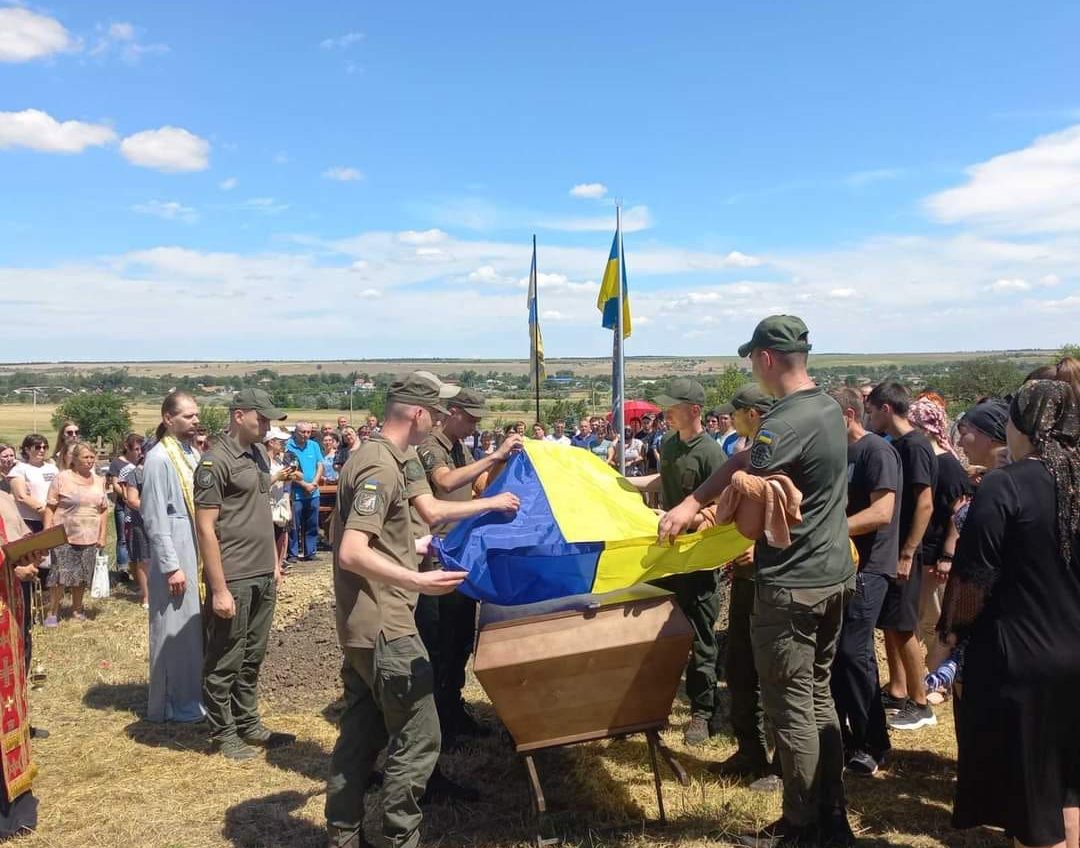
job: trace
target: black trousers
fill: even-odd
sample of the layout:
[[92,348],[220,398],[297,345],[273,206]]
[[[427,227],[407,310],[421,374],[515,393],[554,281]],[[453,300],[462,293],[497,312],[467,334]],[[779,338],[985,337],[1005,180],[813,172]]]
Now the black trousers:
[[890,581],[884,575],[860,572],[856,577],[856,591],[846,607],[831,679],[831,688],[841,726],[846,760],[858,753],[867,753],[879,761],[891,749],[880,692],[879,674],[874,642],[876,625]]
[[434,695],[443,736],[448,738],[455,733],[455,721],[460,712],[467,665],[475,641],[476,601],[457,592],[440,596],[420,596],[415,611],[415,618],[421,639],[428,653],[434,674]]

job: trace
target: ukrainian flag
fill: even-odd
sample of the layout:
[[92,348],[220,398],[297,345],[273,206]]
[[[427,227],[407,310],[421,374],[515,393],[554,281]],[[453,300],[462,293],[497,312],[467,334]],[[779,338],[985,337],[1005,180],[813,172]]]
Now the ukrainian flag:
[[536,240],[533,236],[533,251],[529,282],[527,303],[530,338],[530,378],[536,386],[542,383],[546,377],[543,340],[539,324],[537,292],[538,284],[536,249]]
[[679,537],[673,545],[656,544],[658,516],[644,504],[639,491],[591,452],[547,442],[529,440],[521,452],[512,456],[502,474],[485,490],[486,497],[507,491],[517,494],[522,504],[515,516],[489,512],[458,523],[445,539],[432,540],[440,560],[447,569],[469,572],[460,590],[472,598],[500,605],[520,605],[574,595],[609,592],[673,574],[717,568],[746,551],[751,543],[730,524]]
[[616,330],[618,321],[618,281],[621,273],[621,281],[623,297],[623,338],[631,336],[631,322],[625,263],[620,255],[620,234],[618,230],[615,235],[603,277],[597,301],[597,308],[603,313],[602,326],[607,329]]

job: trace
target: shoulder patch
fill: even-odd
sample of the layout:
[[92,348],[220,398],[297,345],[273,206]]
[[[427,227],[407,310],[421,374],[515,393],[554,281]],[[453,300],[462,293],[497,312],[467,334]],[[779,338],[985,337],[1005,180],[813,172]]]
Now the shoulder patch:
[[[408,482],[416,482],[425,477],[425,468],[430,467],[425,464],[422,467],[421,462],[414,459],[409,459],[404,466],[405,476]],[[434,465],[434,459],[431,457],[431,467]],[[430,458],[430,453],[425,451],[425,455]]]
[[213,461],[204,459],[200,463],[200,465],[205,467],[209,467],[213,466]]
[[208,488],[212,486],[214,481],[214,476],[211,470],[205,467],[201,467],[195,472],[194,479],[195,484],[201,488]]
[[372,515],[377,513],[381,487],[380,483],[374,479],[369,479],[360,485],[354,498],[352,506],[353,511],[362,516]]
[[[427,471],[431,471],[434,467],[436,463],[436,459],[430,449],[421,447],[417,450],[417,454],[424,470]],[[408,468],[408,462],[406,466]]]
[[767,468],[770,463],[772,456],[773,446],[772,441],[764,442],[756,441],[751,449],[750,460],[751,467],[760,469]]
[[760,429],[755,439],[755,443],[766,444],[770,445],[773,444],[776,438],[775,434],[768,430]]

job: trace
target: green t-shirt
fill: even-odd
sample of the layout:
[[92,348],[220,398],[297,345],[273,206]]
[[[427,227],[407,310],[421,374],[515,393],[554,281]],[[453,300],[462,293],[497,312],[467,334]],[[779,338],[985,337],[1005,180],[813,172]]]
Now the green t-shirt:
[[842,583],[855,572],[848,539],[846,511],[847,479],[847,448],[846,433],[839,406],[820,387],[793,393],[777,401],[765,418],[751,446],[750,471],[761,476],[777,473],[786,474],[802,493],[802,521],[791,528],[791,545],[784,549],[773,548],[760,539],[755,546],[756,578],[761,584],[788,588],[820,588]]
[[663,438],[660,448],[660,466],[662,505],[664,509],[672,509],[691,493],[726,461],[726,457],[721,446],[704,431],[684,442],[676,431],[671,431]]

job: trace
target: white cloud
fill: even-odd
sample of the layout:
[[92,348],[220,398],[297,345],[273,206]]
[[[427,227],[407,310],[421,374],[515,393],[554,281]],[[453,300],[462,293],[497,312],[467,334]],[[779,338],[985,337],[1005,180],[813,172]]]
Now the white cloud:
[[763,262],[759,259],[737,251],[731,251],[725,258],[724,263],[725,267],[744,268],[748,268],[760,266]]
[[895,180],[901,177],[904,173],[902,170],[893,168],[882,168],[855,172],[846,176],[843,181],[847,185],[856,188],[860,188],[872,184],[882,182]]
[[856,289],[848,287],[843,288],[836,288],[832,289],[828,292],[828,296],[833,299],[848,299],[856,297],[858,293]]
[[1053,287],[1059,285],[1061,281],[1057,275],[1051,273],[1040,278],[1039,285],[1046,287]]
[[320,47],[327,50],[340,49],[345,49],[363,40],[365,36],[363,33],[353,31],[337,37],[327,38],[320,42]]
[[265,214],[277,214],[286,210],[289,208],[288,204],[280,202],[271,197],[254,197],[246,200],[238,204],[235,208],[245,211],[253,211]]
[[1029,291],[1032,287],[1026,280],[1018,278],[1002,278],[997,280],[987,288],[996,293],[1022,292]]
[[447,234],[441,230],[437,229],[430,229],[425,231],[404,231],[397,234],[397,240],[403,244],[416,245],[426,245],[433,244],[445,241],[449,238]]
[[0,149],[22,147],[44,152],[61,153],[80,153],[88,147],[105,145],[115,140],[116,134],[111,128],[103,124],[95,124],[72,120],[60,122],[47,113],[36,109],[29,109],[19,112],[0,112]]
[[359,293],[360,296],[366,298],[381,298],[383,293],[379,289],[368,288],[370,289],[365,289]]
[[132,210],[140,214],[149,215],[162,218],[166,220],[177,220],[187,223],[195,223],[198,219],[198,214],[195,209],[175,201],[161,201],[155,199],[133,206]]
[[127,64],[136,65],[144,56],[167,53],[170,49],[167,44],[157,43],[146,44],[139,41],[136,27],[131,22],[114,22],[106,26],[101,25],[97,27],[98,34],[95,45],[88,53],[96,58],[116,54]]
[[79,43],[59,21],[27,9],[16,6],[0,8],[0,62],[25,62],[63,52],[71,52],[79,49]]
[[950,223],[964,222],[1019,233],[1075,231],[1080,228],[1080,123],[1062,131],[1039,137],[1028,147],[1000,155],[967,169],[968,181],[964,185],[938,193],[927,199],[928,210],[939,220]]
[[343,182],[359,181],[364,179],[364,174],[354,167],[344,166],[333,166],[323,172],[322,176],[327,179]]
[[541,314],[541,320],[559,321],[566,320],[566,316],[561,312],[557,310],[544,310]]
[[158,129],[139,132],[123,139],[120,146],[121,153],[131,164],[170,173],[202,171],[209,167],[210,142],[182,128],[166,126]]
[[279,151],[274,155],[272,160],[274,164],[281,165],[287,164],[291,161],[287,151]]
[[124,22],[115,22],[110,25],[108,31],[109,36],[117,40],[128,41],[134,40],[135,34],[134,26],[130,23]]
[[234,177],[229,177],[222,181],[218,184],[219,188],[224,191],[230,191],[237,187],[239,183],[238,179]]
[[[587,217],[575,217],[547,220],[538,224],[545,229],[574,232],[615,231],[615,214]],[[623,232],[630,233],[643,230],[652,226],[652,219],[648,207],[644,205],[639,205],[622,210],[622,224]]]
[[608,189],[603,183],[585,183],[574,185],[570,190],[569,194],[574,197],[592,199],[599,199],[604,197],[607,193]]
[[469,273],[467,279],[470,283],[493,284],[498,284],[505,283],[507,278],[499,274],[492,265],[484,265]]

